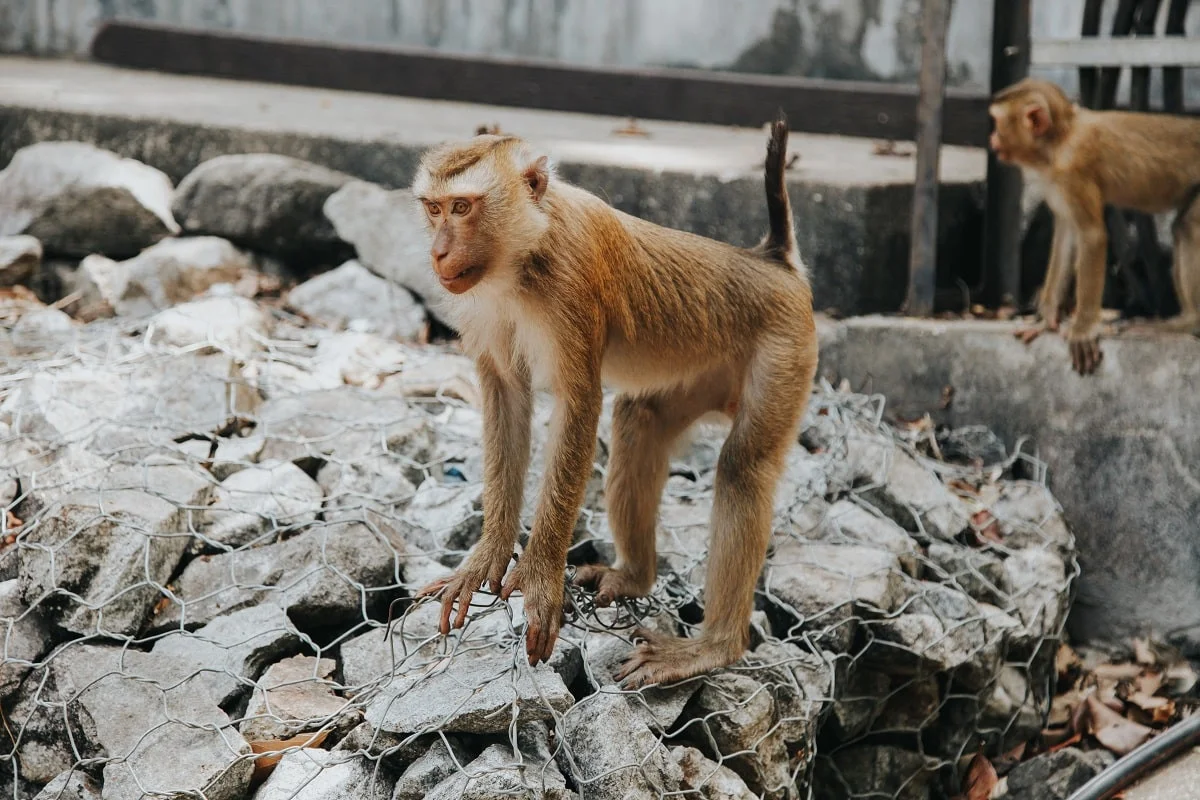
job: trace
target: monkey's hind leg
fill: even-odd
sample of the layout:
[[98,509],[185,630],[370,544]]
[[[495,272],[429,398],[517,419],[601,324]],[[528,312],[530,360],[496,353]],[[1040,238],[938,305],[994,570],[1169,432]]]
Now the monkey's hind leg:
[[1173,318],[1128,326],[1124,332],[1135,334],[1148,332],[1167,333],[1188,333],[1200,337],[1200,203],[1196,202],[1196,191],[1191,196],[1173,222],[1174,251],[1173,256],[1173,279],[1181,312]]
[[640,629],[634,635],[644,640],[616,676],[628,687],[682,680],[733,663],[742,657],[749,643],[750,618],[753,608],[754,588],[763,563],[771,531],[775,489],[808,399],[817,356],[792,342],[772,348],[763,344],[750,366],[734,423],[719,456],[715,485],[702,633],[696,638],[682,639]]
[[615,566],[587,565],[578,568],[574,584],[596,589],[596,606],[607,607],[620,598],[641,597],[649,593],[656,577],[656,519],[663,489],[668,478],[670,449],[683,432],[710,408],[709,391],[679,391],[639,395],[622,395],[616,399],[613,415],[613,439],[605,491],[617,558]]

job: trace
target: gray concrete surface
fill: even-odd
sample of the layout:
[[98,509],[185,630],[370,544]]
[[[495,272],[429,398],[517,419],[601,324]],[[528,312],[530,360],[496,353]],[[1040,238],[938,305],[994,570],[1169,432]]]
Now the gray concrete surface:
[[1188,753],[1161,767],[1149,776],[1124,792],[1125,800],[1200,800],[1200,748],[1195,748]]
[[[1200,339],[1182,335],[1138,337],[1129,334],[1102,341],[1105,359],[1098,374],[1084,379],[1071,371],[1064,339],[1046,335],[1027,348],[1012,337],[1013,322],[937,322],[866,317],[825,326],[822,339],[822,374],[848,379],[855,390],[881,393],[888,399],[888,413],[911,418],[929,412],[936,421],[956,426],[982,424],[993,428],[1011,447],[1020,437],[1030,437],[1026,448],[1048,463],[1050,484],[1079,540],[1083,572],[1069,626],[1079,638],[1118,637],[1151,631],[1165,636],[1178,632],[1192,651],[1200,651],[1200,392]],[[945,386],[954,388],[950,407],[940,408]]]
[[[494,124],[543,145],[559,163],[564,176],[608,198],[617,207],[650,219],[742,245],[756,242],[766,227],[760,170],[766,144],[765,131],[673,123],[645,122],[646,136],[616,135],[624,120],[586,115],[543,112],[128,71],[87,63],[0,57],[0,168],[23,146],[42,140],[83,140],[153,165],[178,181],[205,159],[228,153],[273,152],[302,158],[391,187],[407,185],[420,152],[439,141],[470,136],[478,126]],[[791,190],[800,247],[813,272],[818,305],[845,313],[896,310],[904,298],[913,158],[873,155],[870,140],[795,134],[791,144],[799,159],[792,171]],[[985,156],[981,149],[946,147],[942,159],[941,256],[947,264],[977,261]]]

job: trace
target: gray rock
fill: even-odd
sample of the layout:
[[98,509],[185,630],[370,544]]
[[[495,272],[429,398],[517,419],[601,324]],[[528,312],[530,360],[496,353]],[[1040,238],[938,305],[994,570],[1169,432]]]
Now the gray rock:
[[[74,270],[62,276],[64,295],[77,294],[78,300],[64,307],[75,318],[83,322],[89,322],[114,316],[127,280],[128,262],[119,262],[99,254],[92,254],[83,259]],[[176,240],[168,239],[163,242],[171,242]]]
[[1018,764],[1006,776],[1008,791],[1006,797],[1016,800],[1065,800],[1114,761],[1114,756],[1104,749],[1084,752],[1074,748],[1067,748],[1053,753],[1048,753]]
[[818,756],[814,781],[814,796],[820,800],[832,800],[878,793],[899,800],[927,800],[930,786],[936,774],[937,761],[917,753],[890,746],[862,746],[838,750],[831,756]]
[[11,286],[17,284],[28,284],[41,264],[43,249],[40,241],[33,236],[18,235],[14,236],[0,236],[0,286]]
[[350,261],[335,269],[313,278],[291,290],[287,298],[288,306],[310,319],[336,329],[349,327],[404,341],[418,341],[426,334],[426,312],[409,291],[370,272],[357,261]]
[[401,587],[405,547],[403,539],[386,525],[347,520],[319,525],[277,544],[198,558],[189,563],[176,583],[174,594],[178,600],[159,610],[152,623],[154,629],[201,626],[224,614],[263,603],[285,609],[300,624],[311,622],[324,626],[351,621],[362,621],[365,615],[383,611]]
[[518,796],[532,800],[565,800],[576,796],[567,788],[565,780],[555,763],[530,764],[521,759],[507,745],[495,744],[487,748],[462,771],[435,787],[426,797],[430,800],[492,800],[499,797]]
[[409,461],[389,452],[367,456],[347,462],[329,462],[318,472],[317,481],[325,495],[327,514],[353,513],[365,509],[372,509],[381,513],[396,514],[415,497],[418,488],[409,480],[413,470]]
[[852,670],[834,705],[826,727],[835,741],[844,742],[857,738],[869,730],[882,710],[891,686],[891,679],[884,673],[860,667]]
[[462,774],[465,767],[475,759],[456,737],[448,737],[444,740],[440,737],[435,739],[429,750],[414,761],[404,772],[395,785],[392,800],[424,800],[435,788],[454,777]]
[[27,354],[53,352],[74,349],[79,340],[79,330],[74,320],[63,311],[53,308],[45,308],[26,314],[12,327],[11,334],[12,344],[18,353]]
[[[136,800],[144,792],[180,793],[201,791],[218,800],[240,800],[248,789],[252,766],[249,747],[203,688],[192,682],[160,681],[166,665],[162,657],[117,647],[72,644],[56,652],[46,666],[45,680],[31,684],[13,709],[13,718],[26,732],[18,752],[22,770],[31,780],[49,781],[76,765],[75,746],[82,756],[109,759],[103,770],[103,797]],[[65,724],[71,725],[71,738],[68,742]]]
[[222,155],[203,163],[181,181],[174,198],[173,210],[183,229],[189,233],[221,236],[241,246],[274,256],[286,262],[306,266],[338,264],[353,256],[353,248],[340,239],[322,210],[325,200],[350,180],[349,176],[297,159],[271,154]]
[[[94,500],[89,493],[67,498],[21,538],[20,580],[25,601],[56,613],[58,625],[80,635],[102,631],[133,636],[143,628],[162,593],[159,588],[167,583],[186,552],[190,537],[177,535],[188,528],[188,512],[171,501],[139,489],[114,489],[101,492]],[[201,505],[207,497],[211,485],[200,475],[181,467],[171,467],[181,481],[193,487],[187,505]]]
[[42,791],[35,796],[34,800],[101,800],[102,795],[100,786],[86,773],[80,770],[72,769],[61,774],[44,787]]
[[[232,475],[257,463],[266,442],[265,438],[257,434],[239,435],[235,433],[227,437],[215,437],[211,439],[192,439],[177,444],[173,451],[179,453],[182,459],[190,463],[201,464],[219,481],[224,481]],[[217,449],[210,455],[214,441]]]
[[421,676],[406,675],[398,677],[366,708],[366,720],[389,733],[416,733],[437,730],[472,733],[500,733],[507,730],[514,712],[527,721],[552,719],[575,702],[557,674],[547,666],[529,667],[519,655],[506,654],[450,659],[437,670]]
[[129,256],[180,230],[170,211],[172,184],[165,174],[149,166],[79,142],[42,142],[20,149],[0,174],[0,235],[29,234],[40,240],[47,254],[82,257],[98,252],[115,258]]
[[815,654],[802,650],[797,644],[766,640],[745,657],[745,663],[753,670],[747,674],[768,688],[775,702],[779,731],[785,742],[811,748],[816,736],[818,727],[826,708],[832,703],[834,686],[833,655],[828,653]]
[[1004,563],[1011,589],[1010,613],[1019,618],[1027,630],[1027,635],[1035,639],[1057,637],[1060,633],[1066,617],[1068,597],[1065,592],[1068,582],[1066,566],[1061,558],[1048,550],[1028,549],[1012,554]]
[[434,316],[446,323],[448,293],[439,283],[432,269],[429,253],[431,242],[428,226],[418,202],[408,189],[389,191],[373,184],[355,181],[344,186],[326,200],[324,211],[342,239],[354,245],[359,259],[367,268],[384,278],[408,289],[419,297]]
[[618,683],[615,676],[635,648],[631,640],[633,629],[637,625],[671,636],[679,636],[680,632],[675,618],[669,614],[661,614],[636,620],[632,618],[618,607],[595,609],[595,620],[588,619],[586,632],[582,633],[576,628],[567,629],[560,636],[577,644],[584,663],[584,671],[589,683],[596,689]]
[[146,249],[130,260],[118,263],[86,258],[80,268],[89,270],[91,283],[95,285],[97,295],[108,302],[117,313],[123,316],[145,316],[197,298],[218,284],[233,284],[254,266],[251,258],[228,241],[217,237],[201,236],[168,239]]
[[380,386],[381,392],[407,397],[459,399],[477,409],[482,405],[474,362],[464,355],[451,352],[433,351],[423,358],[419,356],[427,350],[423,348],[416,353],[410,352],[402,370],[383,379]]
[[690,747],[676,747],[671,750],[671,755],[682,771],[682,779],[681,788],[692,790],[703,800],[753,800],[757,797],[737,774],[727,767],[705,757],[698,749]]
[[269,333],[269,317],[254,301],[236,296],[211,296],[185,303],[158,313],[148,323],[147,340],[151,345],[192,349],[202,352],[222,351],[246,357],[261,349]]
[[722,672],[708,676],[693,701],[694,714],[698,721],[693,723],[692,737],[701,749],[716,748],[708,755],[726,764],[743,778],[752,791],[765,798],[792,798],[796,796],[787,749],[777,723],[778,717],[772,690],[747,675]]
[[937,679],[933,677],[921,677],[908,680],[892,689],[887,694],[883,708],[872,727],[872,732],[908,733],[932,731],[939,723],[939,715],[942,705],[942,699]]
[[301,733],[314,731],[334,720],[343,729],[357,721],[359,714],[347,706],[347,701],[333,693],[337,687],[331,678],[338,665],[333,659],[319,659],[305,655],[297,655],[271,665],[256,683],[239,730],[248,741],[286,740]]
[[[618,797],[630,800],[652,800],[677,790],[682,780],[682,771],[667,749],[647,725],[642,712],[631,704],[623,694],[605,690],[591,695],[574,705],[562,718],[559,729],[564,744],[557,756],[559,765],[586,797]],[[620,731],[621,735],[613,735],[613,731]]]
[[936,539],[950,541],[969,526],[969,518],[964,505],[946,486],[934,472],[904,450],[896,447],[887,466],[887,473],[882,483],[864,490],[861,496],[873,504],[907,530],[912,531],[925,541]]
[[1006,547],[1022,549],[1051,547],[1060,558],[1072,558],[1075,552],[1075,541],[1063,515],[1062,509],[1058,502],[1044,485],[1030,481],[1013,481],[1000,485],[1000,496],[991,507],[991,513],[997,520]]
[[241,547],[259,541],[269,534],[273,537],[281,531],[302,527],[316,520],[322,506],[323,494],[321,487],[293,463],[269,460],[236,472],[220,484],[215,493],[215,500],[208,512],[210,524],[201,535],[207,545],[221,549]]
[[889,518],[877,514],[849,500],[840,500],[829,507],[825,517],[825,523],[831,534],[826,539],[832,541],[841,541],[873,547],[895,553],[901,564],[907,574],[916,577],[918,570],[918,547],[906,531]]
[[927,549],[928,559],[942,571],[944,577],[971,597],[982,602],[1003,605],[1007,603],[1011,589],[1008,575],[1002,559],[993,552],[969,548],[942,542],[932,542]]
[[253,795],[254,800],[345,800],[352,797],[361,800],[389,800],[391,792],[391,777],[386,770],[376,770],[376,762],[355,754],[335,753],[315,748],[303,748],[287,753],[278,763],[268,779]]
[[473,546],[478,542],[482,532],[482,484],[442,484],[431,477],[420,485],[404,513],[404,520],[425,532],[420,543],[425,551],[440,554],[443,560],[452,559],[455,563]]
[[213,703],[224,706],[233,700],[259,677],[271,662],[300,646],[300,638],[284,612],[270,605],[242,610],[219,618],[193,632],[179,630],[168,632],[156,641],[151,652],[161,657],[165,664],[160,679],[164,684],[186,679],[209,692]]
[[21,598],[20,581],[15,579],[0,582],[0,703],[5,703],[47,648],[51,639],[50,630],[39,608],[27,606]]

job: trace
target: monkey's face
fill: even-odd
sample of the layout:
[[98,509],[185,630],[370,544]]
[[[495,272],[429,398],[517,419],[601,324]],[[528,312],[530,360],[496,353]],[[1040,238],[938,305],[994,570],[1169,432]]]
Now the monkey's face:
[[472,196],[425,198],[423,202],[433,234],[431,253],[432,265],[443,287],[453,294],[463,294],[478,284],[488,270],[488,238],[483,220],[482,205],[483,198]]
[[1032,164],[1036,162],[1041,151],[1044,137],[1049,133],[1049,113],[1044,106],[1034,103],[1007,102],[993,105],[989,110],[992,121],[992,130],[988,144],[1002,162],[1013,164]]

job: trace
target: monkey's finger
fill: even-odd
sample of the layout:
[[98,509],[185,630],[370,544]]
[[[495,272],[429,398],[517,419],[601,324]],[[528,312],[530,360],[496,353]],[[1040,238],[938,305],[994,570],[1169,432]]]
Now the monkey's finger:
[[442,591],[449,583],[450,579],[439,579],[427,585],[416,594],[414,599],[420,599],[426,597],[435,595]]
[[459,593],[458,599],[459,605],[459,611],[455,621],[454,628],[459,629],[464,627],[472,598],[473,598],[474,590],[468,587],[464,587]]
[[453,611],[453,604],[457,593],[452,591],[443,595],[442,600],[441,618],[440,620],[439,629],[442,635],[448,635],[450,631],[450,618]]
[[656,631],[643,627],[635,627],[632,633],[633,640],[641,640],[651,646],[658,645],[662,643],[668,637]]

